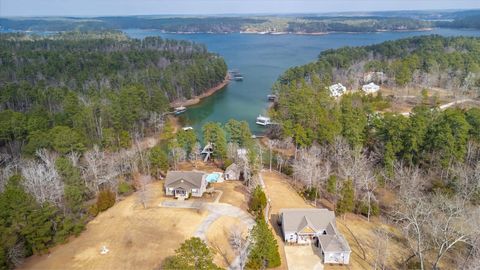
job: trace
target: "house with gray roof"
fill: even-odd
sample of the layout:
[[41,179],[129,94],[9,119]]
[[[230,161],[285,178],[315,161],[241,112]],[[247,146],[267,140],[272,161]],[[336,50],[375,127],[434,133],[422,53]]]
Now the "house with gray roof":
[[206,174],[202,172],[188,171],[169,171],[166,177],[164,187],[165,185],[165,194],[168,196],[173,196],[176,198],[180,198],[182,199],[187,198],[190,196],[197,197],[201,197],[206,190],[207,184],[206,178]]
[[296,244],[305,245],[312,244],[321,249],[321,253],[323,257],[323,263],[338,264],[348,264],[350,256],[351,250],[347,242],[336,227],[335,216],[334,212],[327,209],[319,209],[314,208],[310,209],[284,209],[280,210],[279,223],[282,229],[284,240],[287,244]]

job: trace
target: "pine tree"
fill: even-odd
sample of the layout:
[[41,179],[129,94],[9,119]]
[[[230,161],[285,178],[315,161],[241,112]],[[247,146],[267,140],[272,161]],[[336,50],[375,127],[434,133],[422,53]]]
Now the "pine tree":
[[277,267],[281,265],[281,260],[280,255],[278,251],[278,244],[276,239],[268,225],[263,218],[257,218],[257,224],[253,228],[251,232],[252,242],[247,264],[247,269],[257,269],[272,268]]
[[204,241],[197,237],[192,237],[181,244],[181,247],[175,251],[175,255],[166,259],[162,265],[162,269],[169,270],[176,270],[180,269],[187,270],[196,270],[200,269],[205,270],[216,270],[221,268],[214,264],[213,259],[214,251],[207,246]]
[[336,210],[339,215],[349,212],[353,211],[355,207],[355,202],[354,193],[353,182],[350,180],[346,180],[343,184],[341,191],[341,198],[338,203],[337,206]]

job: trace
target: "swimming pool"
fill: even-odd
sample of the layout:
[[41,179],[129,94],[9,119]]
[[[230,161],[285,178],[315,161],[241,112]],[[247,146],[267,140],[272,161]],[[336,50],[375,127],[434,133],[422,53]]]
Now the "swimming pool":
[[214,172],[216,173],[211,173],[206,176],[206,180],[208,183],[221,182],[223,181],[222,177],[221,179],[222,173],[220,173]]

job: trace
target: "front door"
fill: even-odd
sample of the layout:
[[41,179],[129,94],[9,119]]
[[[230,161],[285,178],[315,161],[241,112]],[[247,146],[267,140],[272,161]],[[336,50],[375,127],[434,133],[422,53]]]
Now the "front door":
[[186,190],[182,188],[177,188],[173,191],[175,192],[175,196],[176,198],[181,197],[186,197]]

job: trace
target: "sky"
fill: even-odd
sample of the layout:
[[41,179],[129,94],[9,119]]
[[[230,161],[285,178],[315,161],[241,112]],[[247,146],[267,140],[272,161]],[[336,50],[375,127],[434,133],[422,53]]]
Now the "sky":
[[124,15],[165,15],[174,14],[179,15],[208,14],[239,14],[266,13],[270,14],[277,13],[315,13],[361,11],[410,10],[441,9],[480,9],[480,0],[0,0],[0,17],[27,16],[101,16]]

